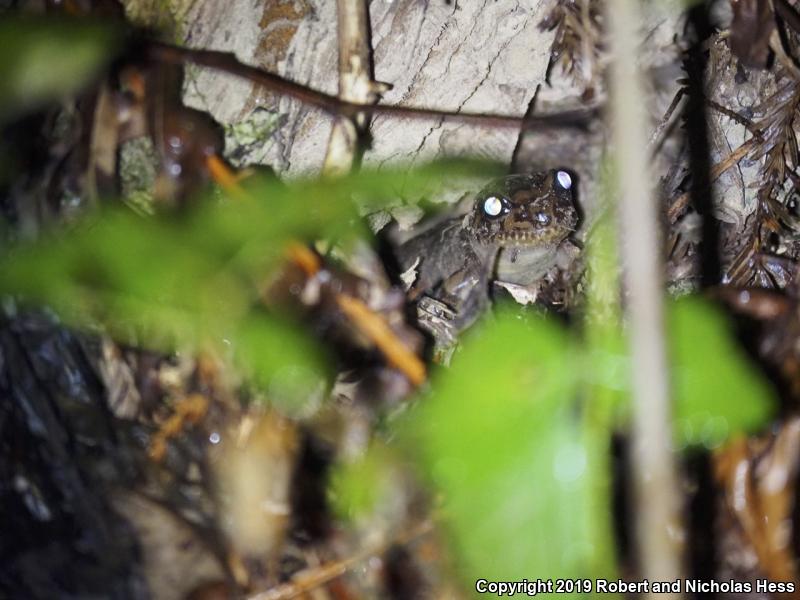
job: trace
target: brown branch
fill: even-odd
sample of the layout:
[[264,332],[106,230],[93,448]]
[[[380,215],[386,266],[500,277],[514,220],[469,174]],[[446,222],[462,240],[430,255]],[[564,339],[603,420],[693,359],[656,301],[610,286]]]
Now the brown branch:
[[249,596],[248,600],[287,600],[307,594],[313,590],[318,588],[343,575],[358,564],[372,557],[383,553],[394,544],[405,545],[427,534],[432,531],[433,525],[431,521],[423,521],[397,537],[382,544],[364,550],[348,558],[312,568],[306,569],[293,576],[292,580],[268,590]]
[[[371,105],[377,102],[380,92],[384,91],[388,86],[376,83],[373,79],[370,57],[371,53],[369,29],[369,18],[366,0],[337,0],[337,24],[339,81],[338,86],[339,98],[352,102]],[[328,175],[346,175],[351,169],[357,157],[359,136],[368,126],[369,121],[363,118],[363,111],[357,119],[338,118],[332,127],[323,168],[323,172]]]
[[745,117],[707,97],[706,101],[710,107],[734,121],[745,127],[751,134],[760,139],[762,138],[762,133],[758,127],[751,121]]
[[354,119],[361,113],[371,116],[382,116],[413,119],[445,119],[466,124],[500,128],[530,129],[546,127],[567,126],[581,127],[598,114],[601,107],[596,106],[544,115],[520,116],[497,114],[454,112],[423,108],[402,106],[370,105],[347,101],[310,88],[255,67],[241,63],[233,54],[215,51],[183,48],[161,43],[151,43],[146,51],[151,59],[167,63],[180,65],[190,63],[218,70],[246,79],[263,86],[274,93],[290,97],[333,116]]
[[422,360],[399,339],[383,316],[373,311],[362,301],[346,294],[339,294],[336,299],[339,307],[359,331],[371,341],[386,358],[389,363],[405,375],[413,385],[418,386],[423,384],[426,378],[426,369]]
[[684,88],[679,88],[670,104],[664,114],[660,122],[651,135],[648,144],[648,149],[651,155],[655,155],[660,148],[666,136],[663,136],[664,132],[671,123],[673,115],[681,101],[686,99],[687,96]]

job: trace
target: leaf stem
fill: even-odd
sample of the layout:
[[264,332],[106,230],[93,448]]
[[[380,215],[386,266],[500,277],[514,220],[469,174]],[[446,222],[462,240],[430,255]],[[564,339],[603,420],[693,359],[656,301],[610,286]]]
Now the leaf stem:
[[676,540],[681,529],[680,508],[676,471],[670,446],[671,426],[670,395],[665,340],[663,298],[657,206],[650,182],[644,107],[645,97],[636,63],[640,45],[638,3],[634,0],[616,0],[606,5],[613,53],[611,80],[611,120],[617,155],[617,182],[619,187],[620,247],[625,269],[631,357],[634,420],[632,454],[634,488],[636,500],[636,535],[642,577],[654,581],[673,581],[681,576],[681,546]]

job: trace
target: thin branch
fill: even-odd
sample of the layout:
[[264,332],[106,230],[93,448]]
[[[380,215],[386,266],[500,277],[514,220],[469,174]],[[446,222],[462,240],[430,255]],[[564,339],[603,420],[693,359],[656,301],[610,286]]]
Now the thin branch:
[[743,126],[754,136],[760,139],[762,138],[762,134],[758,127],[753,122],[732,110],[720,104],[714,100],[706,97],[706,101],[711,108]]
[[400,340],[384,317],[370,309],[366,304],[357,298],[342,293],[337,295],[336,300],[340,309],[351,321],[355,327],[377,347],[386,358],[389,363],[401,372],[416,386],[422,385],[427,378],[425,365],[419,357]]
[[304,86],[258,68],[241,63],[233,54],[215,51],[191,49],[159,43],[151,43],[144,51],[153,60],[180,65],[190,63],[222,71],[248,80],[263,86],[272,92],[293,98],[335,117],[357,118],[362,112],[369,117],[377,115],[400,118],[432,120],[445,118],[453,122],[498,128],[529,129],[570,126],[582,127],[599,114],[600,107],[596,106],[544,115],[518,116],[498,114],[455,112],[404,106],[371,105],[348,101]]
[[[684,88],[680,88],[676,93],[666,111],[660,122],[651,135],[648,145],[650,156],[653,156],[660,148],[667,136],[664,134],[673,122],[672,118],[681,103],[685,104],[686,96]],[[683,110],[683,106],[680,111],[676,114],[679,114]]]
[[360,563],[365,561],[371,557],[385,553],[387,549],[393,545],[405,545],[431,532],[433,528],[432,521],[424,521],[395,538],[384,543],[364,550],[348,558],[339,561],[335,561],[318,567],[306,569],[294,575],[291,581],[280,585],[266,591],[249,596],[248,600],[288,600],[307,594],[313,590],[318,588],[343,575]]
[[676,532],[682,531],[676,471],[670,446],[671,423],[670,396],[665,341],[663,300],[657,203],[653,193],[648,161],[646,123],[644,111],[645,95],[636,63],[640,45],[638,0],[617,0],[606,5],[613,50],[611,100],[612,129],[617,149],[617,173],[619,189],[620,243],[628,289],[628,309],[634,415],[632,456],[634,489],[636,497],[636,536],[643,577],[651,581],[673,581],[681,577],[681,546],[676,540]]
[[[337,31],[338,41],[339,97],[343,100],[360,104],[375,104],[381,91],[385,91],[386,86],[380,86],[373,80],[370,61],[370,43],[368,10],[365,0],[337,0]],[[323,168],[323,172],[330,175],[344,175],[350,171],[355,160],[360,129],[364,129],[368,123],[363,111],[354,118],[340,117],[334,122],[329,140]]]
[[[759,138],[753,137],[748,140],[729,153],[724,159],[714,165],[710,171],[709,181],[714,182],[725,172],[736,164],[750,152],[761,141]],[[686,192],[674,199],[667,210],[667,216],[670,222],[674,222],[688,204],[691,194]]]

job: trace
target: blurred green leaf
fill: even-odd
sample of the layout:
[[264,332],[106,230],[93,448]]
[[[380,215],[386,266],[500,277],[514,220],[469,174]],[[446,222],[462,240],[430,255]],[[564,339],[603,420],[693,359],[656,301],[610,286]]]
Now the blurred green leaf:
[[101,323],[122,341],[166,350],[212,346],[238,361],[244,372],[268,389],[271,399],[287,408],[294,398],[308,397],[319,387],[325,364],[323,351],[304,332],[261,311],[258,292],[286,251],[288,241],[324,239],[343,241],[354,235],[369,236],[351,198],[356,194],[380,203],[394,198],[398,185],[410,191],[421,190],[433,182],[476,172],[497,173],[491,164],[470,162],[435,165],[410,172],[361,173],[344,179],[298,182],[289,187],[271,178],[248,181],[248,197],[221,203],[201,203],[187,214],[145,218],[121,208],[92,216],[68,232],[51,233],[38,242],[9,249],[0,261],[0,292],[21,294],[26,301],[50,304],[69,324],[86,326]]
[[613,549],[594,546],[587,533],[587,473],[590,464],[583,441],[579,414],[575,409],[578,378],[570,357],[570,342],[560,325],[540,317],[521,318],[511,313],[501,313],[495,322],[482,324],[465,339],[463,350],[455,356],[451,369],[435,378],[431,395],[422,400],[402,429],[400,438],[409,452],[418,459],[428,477],[444,495],[443,516],[461,561],[463,580],[473,583],[478,576],[496,580],[516,580],[528,577],[591,577],[595,553],[613,554]]
[[[606,208],[599,212],[590,237],[587,241],[587,269],[588,273],[586,291],[587,299],[583,322],[584,358],[586,362],[581,372],[592,400],[589,410],[593,412],[596,425],[608,430],[619,415],[628,411],[630,375],[627,341],[624,334],[622,312],[619,300],[620,274],[617,268],[619,260],[612,212]],[[608,170],[610,166],[607,162],[601,180],[603,190],[608,194],[609,178]]]
[[308,402],[320,394],[324,388],[324,377],[327,373],[326,357],[318,343],[299,327],[266,314],[255,313],[243,318],[229,336],[234,353],[234,361],[240,366],[243,373],[264,389],[271,404],[286,414],[291,415],[304,406],[298,402]]
[[398,464],[398,458],[390,448],[374,442],[367,453],[356,462],[341,464],[334,469],[331,485],[331,499],[334,510],[341,518],[352,519],[367,515],[372,515],[391,504],[393,494],[397,491],[394,484],[402,478]]
[[11,17],[5,16],[0,23],[0,122],[11,117],[40,108],[44,103],[78,92],[112,59],[122,37],[122,32],[118,26],[108,22],[101,23],[86,19],[72,20],[53,18]]
[[774,392],[765,379],[732,336],[730,324],[723,314],[711,304],[696,297],[688,297],[672,303],[669,320],[673,354],[674,392],[677,399],[675,433],[678,445],[703,445],[710,448],[719,445],[732,434],[743,431],[750,432],[764,425],[774,413],[776,406]]

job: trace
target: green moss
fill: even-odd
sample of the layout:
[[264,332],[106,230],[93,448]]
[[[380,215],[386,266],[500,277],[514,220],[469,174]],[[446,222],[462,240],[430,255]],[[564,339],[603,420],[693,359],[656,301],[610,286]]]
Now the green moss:
[[120,148],[119,165],[120,172],[121,188],[124,200],[131,208],[140,213],[153,214],[154,210],[154,201],[153,194],[157,165],[157,159],[152,141],[146,137],[142,137],[123,143]]
[[263,164],[270,146],[270,138],[278,125],[279,115],[263,108],[256,108],[244,120],[225,126],[225,155],[232,164],[238,167],[245,166],[249,164]]

